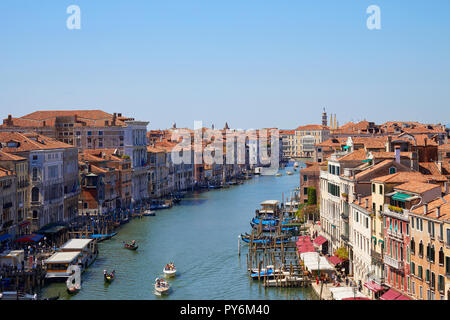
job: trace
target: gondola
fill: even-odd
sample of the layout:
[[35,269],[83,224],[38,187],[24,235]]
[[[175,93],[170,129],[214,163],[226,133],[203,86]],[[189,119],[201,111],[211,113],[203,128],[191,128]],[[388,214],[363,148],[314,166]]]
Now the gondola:
[[136,243],[133,243],[129,244],[125,242],[123,242],[124,244],[124,248],[131,250],[137,250],[138,246]]
[[107,283],[111,283],[115,278],[115,273],[114,269],[111,273],[108,274],[106,270],[104,270],[104,281]]

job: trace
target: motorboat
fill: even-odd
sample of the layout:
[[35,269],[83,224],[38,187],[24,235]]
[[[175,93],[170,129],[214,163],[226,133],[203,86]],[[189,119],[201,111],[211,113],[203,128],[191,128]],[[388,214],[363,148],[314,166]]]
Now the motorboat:
[[169,293],[170,287],[169,283],[167,282],[163,279],[157,278],[154,285],[155,293],[155,294],[160,295],[166,295]]
[[154,216],[156,215],[155,211],[149,210],[145,210],[143,214],[143,216]]
[[291,171],[287,171],[286,174],[289,175],[293,175],[293,172]]
[[176,273],[176,269],[174,264],[172,263],[168,264],[167,264],[163,270],[165,276],[168,277],[175,277]]

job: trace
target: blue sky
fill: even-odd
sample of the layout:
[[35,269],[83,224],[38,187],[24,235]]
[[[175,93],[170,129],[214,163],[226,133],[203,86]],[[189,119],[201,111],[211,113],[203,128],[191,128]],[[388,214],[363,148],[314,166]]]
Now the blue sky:
[[[206,126],[222,127],[226,121],[234,128],[268,127],[291,128],[310,123],[320,123],[323,106],[330,113],[336,113],[340,124],[365,119],[379,123],[389,120],[411,120],[450,123],[450,1],[351,0],[343,1],[230,0],[226,1],[175,0],[155,1],[118,0],[110,1],[93,0],[49,1],[1,0],[0,5],[0,117],[24,115],[38,109],[100,109],[110,112],[120,112],[149,122],[152,129],[170,127],[175,120],[177,125],[193,127],[194,120],[202,120]],[[73,3],[81,8],[81,30],[67,30],[66,25],[66,8]],[[366,8],[373,3],[381,8],[381,30],[368,30]]]

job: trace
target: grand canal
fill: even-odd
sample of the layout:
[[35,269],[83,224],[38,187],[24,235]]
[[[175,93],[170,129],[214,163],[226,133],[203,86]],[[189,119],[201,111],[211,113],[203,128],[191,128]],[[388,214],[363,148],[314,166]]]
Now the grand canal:
[[[224,189],[189,194],[177,205],[170,209],[157,211],[156,216],[135,219],[121,228],[115,238],[99,243],[99,255],[93,265],[82,274],[82,290],[74,296],[66,294],[65,283],[52,284],[44,288],[42,295],[48,297],[60,294],[61,299],[103,300],[108,299],[270,299],[312,299],[314,295],[311,289],[291,288],[264,288],[259,282],[250,280],[246,271],[246,249],[242,246],[241,257],[238,256],[238,235],[251,230],[249,222],[260,202],[270,199],[281,200],[283,192],[286,198],[299,184],[299,176],[298,172],[290,176],[284,173],[282,177],[268,176],[256,177],[240,185]],[[171,281],[172,293],[166,297],[155,296],[153,286],[156,277],[162,276],[162,270],[167,262],[175,262],[177,269],[177,277]],[[116,280],[109,284],[103,283],[103,269],[116,271]],[[137,240],[139,247],[136,252],[123,249],[123,241]]]

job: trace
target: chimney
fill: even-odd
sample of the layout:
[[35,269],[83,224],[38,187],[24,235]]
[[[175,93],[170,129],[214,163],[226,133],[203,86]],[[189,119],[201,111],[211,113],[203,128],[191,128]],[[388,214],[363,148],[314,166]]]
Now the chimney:
[[436,208],[436,218],[439,218],[440,216],[440,211],[441,207],[439,206],[437,207]]
[[424,214],[426,215],[428,211],[428,204],[426,204],[428,203],[424,204]]
[[117,115],[118,117],[122,117],[122,113],[118,113]]
[[396,147],[395,150],[395,161],[400,164],[400,147]]
[[361,205],[361,194],[359,194],[357,195],[358,199],[358,204]]
[[424,140],[424,146],[427,146],[427,137],[425,137]]
[[369,199],[367,197],[365,200],[365,204],[366,208],[369,208],[369,204],[367,203],[369,203]]
[[116,125],[116,121],[117,115],[116,113],[113,113],[113,116],[111,125],[114,126]]

